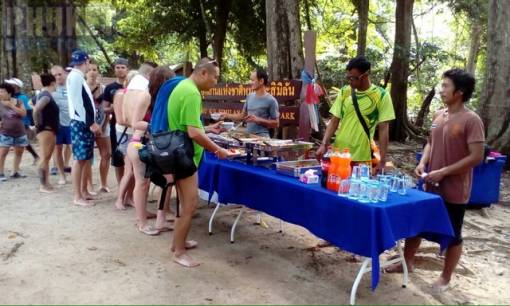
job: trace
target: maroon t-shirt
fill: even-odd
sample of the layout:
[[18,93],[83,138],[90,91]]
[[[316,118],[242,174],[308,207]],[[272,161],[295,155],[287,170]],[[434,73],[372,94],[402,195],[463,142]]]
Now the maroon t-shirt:
[[[484,129],[482,121],[477,114],[466,108],[454,114],[449,114],[446,109],[437,112],[431,126],[430,137],[429,142],[431,147],[430,158],[428,162],[430,172],[453,164],[469,155],[469,144],[485,141],[484,134]],[[460,174],[452,175],[444,177],[437,187],[433,186],[427,185],[427,190],[441,195],[444,201],[455,204],[464,204],[468,203],[471,191],[472,183],[472,168]]]
[[[20,137],[26,134],[24,124],[22,120],[22,116],[18,114],[11,108],[7,106],[0,102],[0,113],[1,121],[0,134],[1,134],[13,137]],[[24,104],[20,100],[16,100],[17,107]]]

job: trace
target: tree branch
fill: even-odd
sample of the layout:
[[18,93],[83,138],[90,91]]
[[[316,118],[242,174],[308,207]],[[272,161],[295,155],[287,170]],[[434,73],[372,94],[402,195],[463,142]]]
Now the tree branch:
[[76,14],[77,17],[80,23],[84,26],[87,31],[91,36],[105,57],[106,61],[108,62],[109,66],[112,66],[113,62],[112,61],[108,55],[106,50],[95,34],[94,34],[92,30],[88,25],[84,19],[80,14]]

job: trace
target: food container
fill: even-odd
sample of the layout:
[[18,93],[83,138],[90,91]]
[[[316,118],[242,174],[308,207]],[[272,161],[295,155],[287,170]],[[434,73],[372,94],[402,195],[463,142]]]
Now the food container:
[[321,169],[321,165],[317,160],[313,159],[307,160],[291,161],[279,162],[275,163],[277,172],[286,175],[294,177],[300,177],[300,175],[305,173],[306,171],[312,169],[318,171],[315,173],[320,173]]
[[220,113],[211,113],[210,115],[211,119],[213,119],[215,121],[219,121],[221,117],[222,114]]
[[234,127],[234,122],[223,122],[221,125],[221,127],[228,131],[229,130],[233,129]]

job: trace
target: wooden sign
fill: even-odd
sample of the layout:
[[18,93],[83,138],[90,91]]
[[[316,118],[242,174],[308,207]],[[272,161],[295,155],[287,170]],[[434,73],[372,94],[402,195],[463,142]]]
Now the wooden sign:
[[[212,113],[216,113],[220,112],[223,113],[234,114],[241,113],[245,103],[235,102],[203,101],[203,113],[207,118]],[[299,106],[279,106],[280,118],[280,126],[287,126],[291,125],[294,126],[299,123]]]
[[[207,91],[201,91],[204,101],[240,101],[245,99],[248,94],[252,92],[251,85],[245,84],[229,83],[231,84],[219,84],[213,88]],[[301,91],[301,81],[297,80],[279,80],[275,81],[271,81],[267,89],[269,93],[277,99],[280,103],[299,99]]]

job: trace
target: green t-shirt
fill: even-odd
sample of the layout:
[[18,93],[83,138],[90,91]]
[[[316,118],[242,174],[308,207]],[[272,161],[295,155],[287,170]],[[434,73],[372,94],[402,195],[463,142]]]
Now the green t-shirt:
[[[336,134],[335,141],[332,147],[342,150],[345,148],[349,148],[353,161],[367,161],[371,160],[370,151],[370,142],[359,120],[353,105],[350,86],[344,86],[341,90],[330,111],[332,115],[340,119],[340,124]],[[390,95],[382,88],[371,84],[371,87],[365,91],[357,91],[356,94],[360,110],[363,117],[367,123],[370,131],[370,139],[373,139],[376,127],[378,123],[388,121],[395,119],[394,111]]]
[[[168,113],[168,125],[170,130],[179,130],[187,132],[187,126],[195,127],[204,130],[203,125],[201,121],[202,103],[201,95],[197,87],[193,81],[189,79],[185,79],[176,86],[170,95],[167,109]],[[194,161],[196,166],[198,167],[204,150],[200,145],[193,141],[194,147]]]

